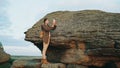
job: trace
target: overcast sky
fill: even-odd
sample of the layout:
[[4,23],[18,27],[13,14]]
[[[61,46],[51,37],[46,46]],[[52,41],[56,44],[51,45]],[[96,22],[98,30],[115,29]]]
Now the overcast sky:
[[71,11],[86,10],[90,9],[91,10],[101,10],[109,12],[118,13],[120,13],[120,0],[0,0],[0,40],[3,44],[6,52],[12,55],[32,55],[37,56],[41,55],[40,52],[32,43],[24,41],[24,36],[25,38],[24,32],[28,30],[27,29],[31,28],[34,24],[48,13],[56,11],[63,11],[67,10]]

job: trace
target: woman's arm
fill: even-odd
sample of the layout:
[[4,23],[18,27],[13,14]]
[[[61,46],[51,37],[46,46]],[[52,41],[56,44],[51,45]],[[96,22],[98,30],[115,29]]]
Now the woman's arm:
[[56,27],[56,25],[55,25],[52,27],[51,27],[47,25],[42,25],[41,28],[42,26],[42,30],[49,32],[50,30],[54,30]]
[[56,21],[57,20],[53,19],[53,23],[52,27],[54,27],[56,25]]
[[51,30],[55,30],[57,26],[56,25],[56,21],[57,20],[53,19],[53,26],[52,24],[53,29]]
[[41,29],[47,31],[54,30],[55,30],[57,26],[56,25],[56,21],[57,20],[53,19],[53,23],[51,27],[48,25],[44,25],[40,26],[43,28]]

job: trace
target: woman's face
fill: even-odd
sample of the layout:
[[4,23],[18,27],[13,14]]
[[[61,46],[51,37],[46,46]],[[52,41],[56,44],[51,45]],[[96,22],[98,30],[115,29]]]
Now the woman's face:
[[49,20],[46,20],[45,23],[48,24],[49,22]]

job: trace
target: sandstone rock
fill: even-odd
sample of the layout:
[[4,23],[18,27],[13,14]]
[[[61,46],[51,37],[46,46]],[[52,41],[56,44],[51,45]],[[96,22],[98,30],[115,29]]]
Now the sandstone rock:
[[40,27],[43,22],[43,19],[47,17],[51,21],[54,17],[57,21],[57,29],[53,32],[52,32],[50,45],[47,51],[47,56],[49,61],[51,62],[55,62],[73,64],[78,64],[90,66],[94,65],[95,66],[102,66],[106,63],[110,61],[112,61],[119,62],[120,60],[119,56],[120,56],[120,18],[120,13],[114,13],[106,12],[98,10],[84,10],[82,11],[59,11],[47,14],[47,15],[36,23],[32,28],[28,29],[29,30],[25,32],[26,35],[25,40],[29,41],[33,43],[41,50],[42,50],[42,39],[40,39],[39,34],[39,33],[41,30],[41,28]]
[[6,53],[5,52],[1,43],[0,41],[0,63],[2,63],[6,62],[10,59],[10,55]]
[[[49,61],[52,62],[57,62],[68,63],[72,64],[70,63],[77,64],[82,64],[80,63],[89,61],[88,56],[86,56],[82,50],[78,49],[67,49],[66,51],[62,51],[65,53],[60,54],[61,52],[61,50],[58,51],[57,49],[54,49],[54,51],[51,51],[53,49],[50,49],[50,51],[48,49],[48,53],[50,54],[47,54],[48,58]],[[52,54],[53,53],[55,54]],[[57,55],[58,54],[60,55]],[[57,60],[56,61],[56,59],[57,59]]]
[[43,64],[42,63],[41,68],[66,68],[66,65],[61,63],[51,63],[49,64]]
[[68,63],[67,68],[88,68],[88,67],[80,65],[70,64],[69,65]]
[[18,60],[14,61],[12,66],[10,67],[13,68],[66,68],[66,65],[61,63],[56,63],[42,64],[41,65],[40,60],[36,59],[38,60],[33,59],[35,60]]
[[12,66],[10,67],[13,68],[89,68],[86,66],[74,64],[70,64],[56,63],[42,64],[41,64],[39,59],[27,60],[22,59],[14,61]]
[[120,68],[120,62],[116,62],[116,68]]
[[21,60],[16,60],[14,61],[12,66],[10,67],[13,68],[40,68],[40,61],[38,60],[29,60],[19,59]]

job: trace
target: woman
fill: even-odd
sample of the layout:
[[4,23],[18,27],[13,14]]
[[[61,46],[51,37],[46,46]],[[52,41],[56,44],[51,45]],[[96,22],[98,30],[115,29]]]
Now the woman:
[[41,25],[41,28],[43,32],[43,44],[42,57],[41,63],[47,64],[48,63],[46,57],[46,52],[50,42],[50,38],[51,34],[50,36],[50,31],[56,29],[56,21],[57,20],[53,19],[53,23],[51,27],[48,25],[49,21],[46,17],[44,20],[44,24]]

